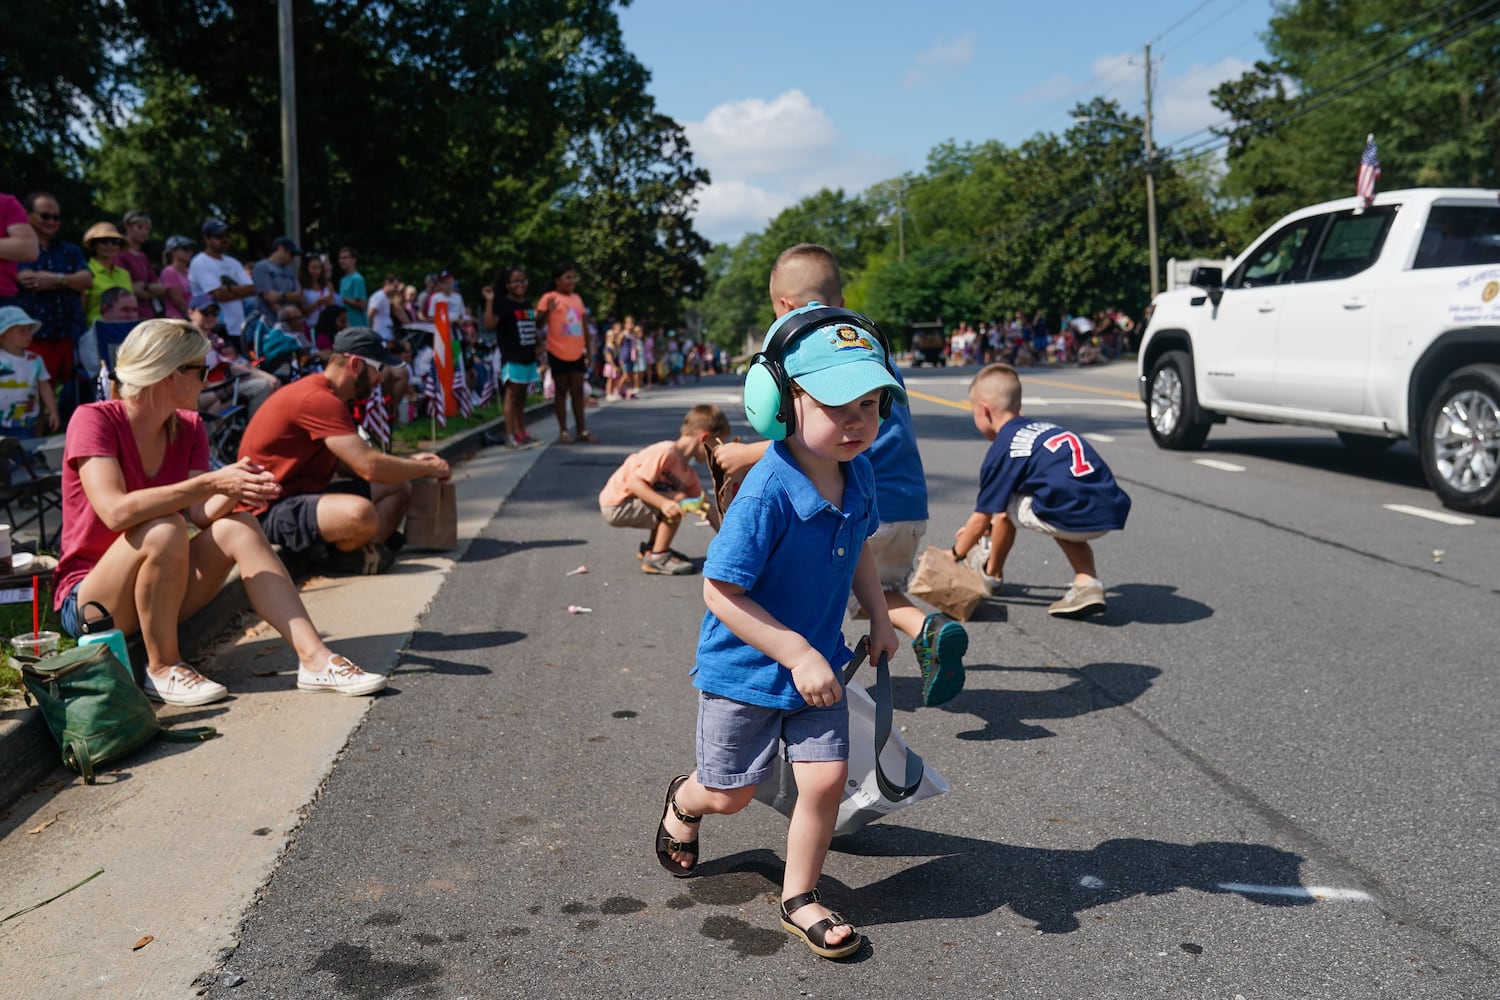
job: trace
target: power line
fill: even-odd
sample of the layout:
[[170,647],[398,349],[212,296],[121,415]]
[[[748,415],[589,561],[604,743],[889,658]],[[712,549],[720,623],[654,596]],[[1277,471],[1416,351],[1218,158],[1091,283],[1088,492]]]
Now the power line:
[[1147,44],[1154,44],[1159,41],[1172,31],[1179,27],[1198,13],[1211,4],[1214,0],[1205,0],[1190,11],[1150,40]]

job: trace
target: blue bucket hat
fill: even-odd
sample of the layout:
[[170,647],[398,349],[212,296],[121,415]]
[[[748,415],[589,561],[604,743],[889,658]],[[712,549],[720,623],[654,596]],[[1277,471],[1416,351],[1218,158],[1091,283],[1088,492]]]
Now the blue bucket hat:
[[[803,335],[788,347],[783,359],[783,367],[786,375],[817,401],[827,406],[841,406],[876,390],[888,390],[896,402],[905,405],[907,400],[905,391],[887,365],[885,353],[878,339],[865,328],[852,322],[836,319]],[[809,310],[825,308],[814,303],[786,314],[769,331],[765,342],[768,347],[777,329]]]
[[2,306],[0,310],[0,335],[14,327],[21,326],[30,326],[34,330],[40,327],[40,322],[34,319],[19,306]]

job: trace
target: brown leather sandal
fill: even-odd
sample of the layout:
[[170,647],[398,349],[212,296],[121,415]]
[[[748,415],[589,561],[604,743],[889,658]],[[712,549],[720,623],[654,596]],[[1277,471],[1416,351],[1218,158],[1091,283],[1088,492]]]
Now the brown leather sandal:
[[[781,902],[780,911],[782,926],[791,934],[802,939],[815,954],[828,959],[840,959],[850,956],[860,948],[863,943],[862,937],[849,921],[836,912],[804,929],[796,925],[791,919],[791,914],[810,904],[822,902],[819,891],[816,888]],[[826,945],[827,932],[839,925],[850,926],[851,935],[835,946]]]
[[[682,878],[692,875],[698,863],[698,840],[680,841],[671,837],[664,825],[666,809],[670,809],[680,822],[688,824],[701,823],[702,817],[685,814],[675,803],[675,793],[689,776],[685,774],[674,778],[668,786],[662,820],[657,827],[654,848],[658,859],[663,868],[675,877]],[[672,853],[689,853],[693,858],[685,868],[672,858]]]

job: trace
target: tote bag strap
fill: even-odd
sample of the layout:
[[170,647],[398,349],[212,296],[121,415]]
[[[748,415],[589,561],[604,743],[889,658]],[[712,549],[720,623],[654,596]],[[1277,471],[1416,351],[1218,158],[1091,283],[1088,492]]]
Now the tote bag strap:
[[[893,697],[888,656],[883,654],[875,666],[876,676],[874,687],[870,692],[875,705],[875,766],[877,786],[884,797],[891,801],[901,801],[915,793],[922,783],[925,765],[921,757],[908,747],[905,758],[906,770],[902,781],[899,785],[888,776],[883,767],[882,754],[891,735],[893,726]],[[843,670],[843,679],[846,685],[869,655],[868,637],[861,637],[854,650],[854,656]]]

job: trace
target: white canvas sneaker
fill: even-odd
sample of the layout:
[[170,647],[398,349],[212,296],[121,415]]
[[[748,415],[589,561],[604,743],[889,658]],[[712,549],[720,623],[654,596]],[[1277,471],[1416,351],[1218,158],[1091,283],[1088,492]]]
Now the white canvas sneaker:
[[360,696],[372,694],[387,687],[387,679],[384,675],[364,671],[345,657],[334,653],[329,659],[323,670],[317,671],[299,662],[297,686],[299,690],[315,692],[331,692],[349,696]]

